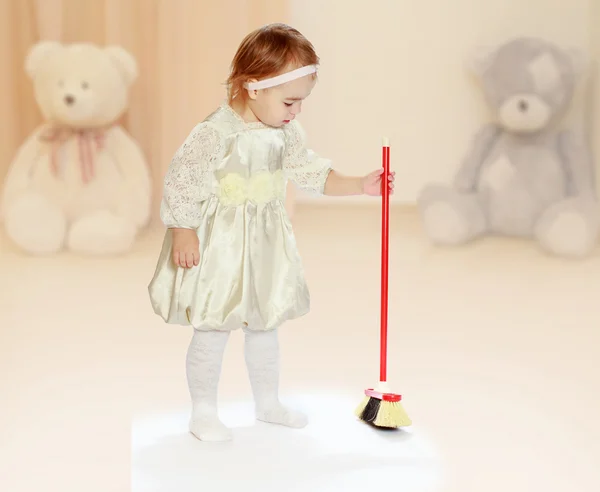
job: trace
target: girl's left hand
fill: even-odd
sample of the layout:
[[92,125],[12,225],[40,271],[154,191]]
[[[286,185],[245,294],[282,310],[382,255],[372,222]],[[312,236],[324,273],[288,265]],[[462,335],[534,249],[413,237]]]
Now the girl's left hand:
[[[364,194],[371,196],[381,196],[381,192],[382,180],[384,171],[383,167],[377,170],[372,172],[363,178],[362,179],[362,190]],[[391,172],[388,179],[389,181],[390,194],[393,194],[394,190],[394,186],[395,172]]]

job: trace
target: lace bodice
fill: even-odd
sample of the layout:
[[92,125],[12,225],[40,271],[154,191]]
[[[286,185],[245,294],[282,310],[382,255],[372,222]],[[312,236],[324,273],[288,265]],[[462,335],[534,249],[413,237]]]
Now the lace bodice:
[[[219,197],[219,186],[224,176],[229,175],[249,177],[258,171],[282,172],[284,181],[275,185],[285,188],[285,180],[290,180],[303,190],[311,194],[322,194],[331,166],[330,161],[320,157],[306,147],[304,133],[299,123],[294,121],[279,130],[259,122],[247,123],[225,102],[220,108],[202,122],[195,126],[175,153],[164,180],[163,199],[161,205],[161,219],[167,227],[197,228],[202,219],[201,202]],[[221,200],[221,206],[240,206],[243,202],[234,202]],[[276,198],[282,199],[282,195],[275,193]]]

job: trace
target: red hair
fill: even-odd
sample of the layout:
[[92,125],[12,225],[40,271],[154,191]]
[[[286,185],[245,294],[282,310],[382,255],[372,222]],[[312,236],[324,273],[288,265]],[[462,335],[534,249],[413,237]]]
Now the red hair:
[[312,44],[297,30],[287,25],[279,23],[273,23],[257,29],[246,36],[241,43],[231,63],[231,71],[227,81],[229,103],[237,96],[243,93],[243,84],[252,79],[260,80],[281,74],[289,69],[307,65],[318,64],[319,59]]

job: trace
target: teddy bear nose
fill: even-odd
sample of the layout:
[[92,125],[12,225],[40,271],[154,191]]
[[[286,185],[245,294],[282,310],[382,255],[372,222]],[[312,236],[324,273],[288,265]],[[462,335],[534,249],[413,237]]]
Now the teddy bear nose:
[[523,100],[522,99],[519,103],[519,110],[522,112],[526,112],[528,108],[528,104],[527,101]]
[[64,98],[64,100],[67,105],[71,105],[75,102],[75,98],[71,95],[66,95]]

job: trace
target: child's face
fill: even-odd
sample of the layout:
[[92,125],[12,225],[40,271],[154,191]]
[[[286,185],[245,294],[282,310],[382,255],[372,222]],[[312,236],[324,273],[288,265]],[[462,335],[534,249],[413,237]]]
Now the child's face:
[[275,127],[281,127],[293,120],[301,111],[302,103],[310,94],[316,82],[316,78],[311,74],[272,88],[251,92],[248,102],[250,108],[257,118],[267,125]]

